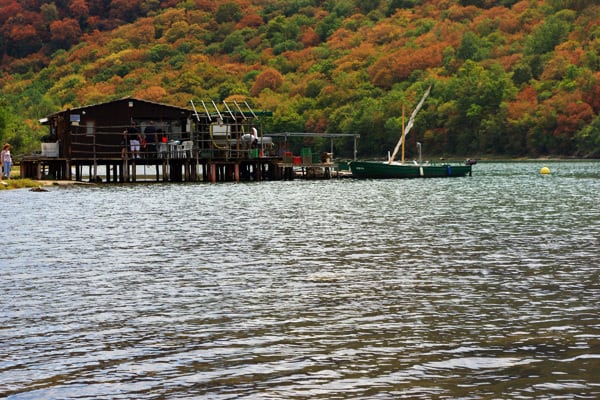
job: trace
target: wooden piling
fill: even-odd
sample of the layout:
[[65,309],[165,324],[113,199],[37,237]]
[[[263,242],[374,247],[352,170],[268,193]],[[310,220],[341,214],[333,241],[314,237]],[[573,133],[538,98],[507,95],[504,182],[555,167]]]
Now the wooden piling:
[[217,171],[216,164],[212,163],[210,165],[210,182],[212,183],[216,183],[217,181]]

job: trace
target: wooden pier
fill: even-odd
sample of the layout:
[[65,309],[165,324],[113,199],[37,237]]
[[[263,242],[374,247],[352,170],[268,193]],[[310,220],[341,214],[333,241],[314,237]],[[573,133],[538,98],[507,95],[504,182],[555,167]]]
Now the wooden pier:
[[155,182],[204,182],[208,183],[266,181],[302,179],[330,179],[338,176],[338,166],[332,162],[326,163],[294,163],[284,162],[283,158],[269,157],[254,159],[226,160],[215,160],[199,158],[129,159],[110,158],[93,160],[76,158],[74,159],[27,156],[20,161],[21,176],[39,180],[45,179],[85,181],[100,183]]
[[[49,127],[49,133],[42,144],[42,153],[25,156],[20,161],[22,178],[85,181],[111,183],[142,182],[238,182],[293,179],[297,177],[308,179],[328,179],[337,176],[333,157],[334,137],[354,136],[355,157],[357,135],[296,133],[284,133],[265,135],[261,127],[261,119],[272,116],[270,112],[254,112],[247,103],[227,102],[218,105],[214,102],[200,102],[199,110],[191,100],[192,109],[146,101],[129,97],[113,101],[66,110],[51,115],[40,121]],[[328,137],[331,142],[331,152],[315,152],[303,142],[323,143]],[[302,151],[300,155],[293,156],[291,148]]]

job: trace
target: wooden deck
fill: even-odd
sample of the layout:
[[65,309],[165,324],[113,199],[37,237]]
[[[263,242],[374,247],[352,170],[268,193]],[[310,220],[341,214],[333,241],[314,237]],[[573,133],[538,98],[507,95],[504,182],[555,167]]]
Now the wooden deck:
[[336,166],[333,162],[321,163],[284,162],[281,157],[271,157],[232,159],[227,160],[207,158],[182,157],[125,159],[119,158],[110,158],[94,159],[29,156],[23,158],[20,163],[21,177],[39,180],[43,179],[113,183],[138,182],[237,182],[303,179],[330,179],[338,176]]

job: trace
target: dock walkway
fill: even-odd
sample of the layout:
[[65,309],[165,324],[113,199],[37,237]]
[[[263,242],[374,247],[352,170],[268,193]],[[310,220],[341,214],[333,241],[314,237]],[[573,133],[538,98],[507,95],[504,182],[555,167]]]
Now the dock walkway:
[[303,179],[330,179],[338,176],[335,162],[316,163],[308,162],[285,162],[281,157],[269,157],[222,160],[194,157],[138,158],[133,159],[111,158],[94,159],[34,156],[24,157],[20,163],[21,177],[39,180],[47,180],[84,181],[100,183],[151,182],[237,182]]

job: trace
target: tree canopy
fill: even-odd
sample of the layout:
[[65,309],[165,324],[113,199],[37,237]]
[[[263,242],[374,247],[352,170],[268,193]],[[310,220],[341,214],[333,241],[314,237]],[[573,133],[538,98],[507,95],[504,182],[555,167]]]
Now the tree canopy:
[[282,1],[246,0],[134,0],[46,2],[27,0],[0,0],[0,142],[11,141],[16,154],[35,150],[45,132],[37,120],[62,109],[134,95],[151,100],[184,106],[191,100],[244,98],[256,108],[272,110],[274,117],[265,122],[265,132],[294,131],[360,133],[360,157],[384,157],[399,138],[402,107],[410,111],[431,82],[433,89],[417,119],[407,145],[420,141],[429,153],[473,157],[496,156],[600,156],[600,6],[590,1],[469,0],[327,1],[306,0]]

